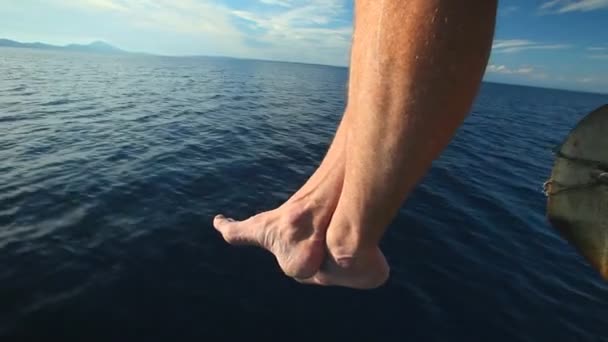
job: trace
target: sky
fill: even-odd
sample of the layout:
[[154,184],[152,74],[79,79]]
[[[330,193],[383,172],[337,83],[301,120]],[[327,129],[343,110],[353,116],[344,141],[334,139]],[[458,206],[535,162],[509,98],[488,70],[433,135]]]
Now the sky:
[[[353,0],[2,0],[0,7],[0,37],[26,42],[39,41],[54,44],[84,43],[101,40],[126,50],[167,55],[214,55],[347,66],[352,30]],[[487,81],[608,93],[608,0],[502,0],[499,6],[496,31],[491,56],[485,77]]]

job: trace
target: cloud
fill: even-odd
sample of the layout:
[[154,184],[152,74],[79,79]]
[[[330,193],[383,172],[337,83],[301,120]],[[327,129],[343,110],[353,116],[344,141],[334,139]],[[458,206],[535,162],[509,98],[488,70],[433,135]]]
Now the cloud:
[[578,83],[582,83],[586,84],[589,83],[593,83],[595,80],[595,78],[591,77],[584,77],[576,80]]
[[548,9],[557,6],[563,0],[553,0],[543,3],[540,7],[540,9]]
[[[232,14],[248,23],[255,30],[255,34],[248,37],[251,42],[269,47],[266,53],[280,58],[288,52],[296,54],[306,59],[321,55],[326,59],[346,61],[352,34],[352,26],[350,22],[344,22],[339,19],[345,12],[344,0],[313,0],[311,1],[294,1],[291,7],[279,13],[271,13],[234,10]],[[278,47],[285,47],[284,51]]]
[[513,75],[511,74],[524,75],[531,75],[535,70],[534,68],[530,67],[522,67],[514,69],[508,67],[504,65],[489,64],[486,68],[486,72],[493,73],[504,74],[508,74]]
[[[346,0],[258,0],[262,6],[231,7],[216,0],[65,0],[50,0],[62,6],[117,18],[137,30],[190,35],[192,40],[209,42],[205,47],[215,50],[210,54],[220,54],[244,57],[346,65],[352,30],[351,21],[343,19],[347,13]],[[268,6],[274,7],[270,12]]]
[[592,53],[586,56],[591,59],[608,60],[608,47],[600,46],[591,46],[586,48],[586,50]]
[[549,75],[543,71],[531,66],[523,66],[515,68],[509,67],[505,65],[501,64],[489,64],[486,68],[486,73],[491,74],[507,76],[512,77],[517,77],[524,78],[530,80],[545,80],[549,78]]
[[494,41],[492,48],[493,53],[514,53],[526,50],[547,50],[564,49],[572,47],[567,44],[551,44],[541,43],[523,39],[514,39],[502,40],[498,39]]
[[494,40],[492,48],[494,49],[498,49],[515,47],[526,46],[534,43],[528,40],[516,39],[512,39],[510,40]]
[[76,0],[72,1],[68,0],[52,0],[50,2],[67,7],[71,7],[76,8],[83,10],[95,11],[116,12],[126,12],[129,10],[129,6],[123,4],[123,1],[117,0]]
[[273,5],[285,7],[291,7],[292,5],[289,1],[281,0],[260,0],[261,3],[268,5]]
[[513,5],[502,8],[500,8],[498,12],[500,14],[498,15],[506,16],[511,14],[519,10],[519,6],[516,6]]
[[232,35],[238,35],[238,31],[230,21],[230,12],[228,8],[210,1],[182,0],[178,1],[166,0],[140,0],[136,1],[122,0],[53,0],[64,7],[70,7],[96,13],[103,11],[119,16],[132,25],[139,28],[155,28],[163,30],[182,33]]
[[606,9],[608,8],[608,0],[553,0],[543,3],[539,8],[542,12],[555,13],[582,12],[586,12],[595,10]]
[[128,9],[124,6],[119,3],[109,0],[86,0],[85,2],[86,4],[96,8],[104,10],[125,11]]

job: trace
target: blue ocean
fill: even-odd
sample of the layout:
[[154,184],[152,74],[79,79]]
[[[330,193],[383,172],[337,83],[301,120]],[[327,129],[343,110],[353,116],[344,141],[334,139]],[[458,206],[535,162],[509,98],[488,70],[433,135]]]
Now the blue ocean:
[[328,147],[344,108],[348,70],[340,67],[205,57],[163,57],[129,54],[107,55],[1,48],[0,57],[0,341],[252,341],[257,339],[294,341],[608,341],[608,285],[547,222],[542,184],[549,176],[554,156],[552,150],[585,114],[608,101],[608,96],[508,85],[484,83],[469,117],[450,145],[403,206],[381,244],[392,267],[390,280],[384,287],[371,291],[303,286],[282,275],[272,255],[253,247],[229,247],[212,227],[212,218],[218,211],[240,219],[278,206],[312,174]]

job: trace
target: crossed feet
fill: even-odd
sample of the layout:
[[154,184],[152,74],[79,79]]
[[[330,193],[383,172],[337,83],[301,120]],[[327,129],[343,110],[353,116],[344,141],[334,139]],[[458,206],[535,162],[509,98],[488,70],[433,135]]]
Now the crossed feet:
[[330,149],[328,156],[307,183],[286,202],[278,208],[256,215],[244,221],[236,221],[218,214],[214,219],[214,226],[228,243],[235,245],[255,245],[263,248],[274,254],[281,268],[285,274],[302,283],[331,286],[341,286],[360,289],[368,289],[375,288],[385,283],[389,275],[389,267],[377,243],[367,244],[358,243],[362,234],[348,221],[349,213],[341,208],[340,202],[349,200],[341,197],[344,177],[344,166],[343,159]]

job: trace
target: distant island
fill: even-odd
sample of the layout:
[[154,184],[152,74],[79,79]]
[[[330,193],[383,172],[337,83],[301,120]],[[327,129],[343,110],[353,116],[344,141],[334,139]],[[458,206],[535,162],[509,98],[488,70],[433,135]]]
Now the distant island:
[[25,43],[7,39],[0,39],[0,47],[23,48],[46,50],[56,50],[80,52],[109,53],[126,53],[128,52],[101,41],[96,41],[89,44],[71,44],[63,46],[54,45],[37,42],[31,43]]

